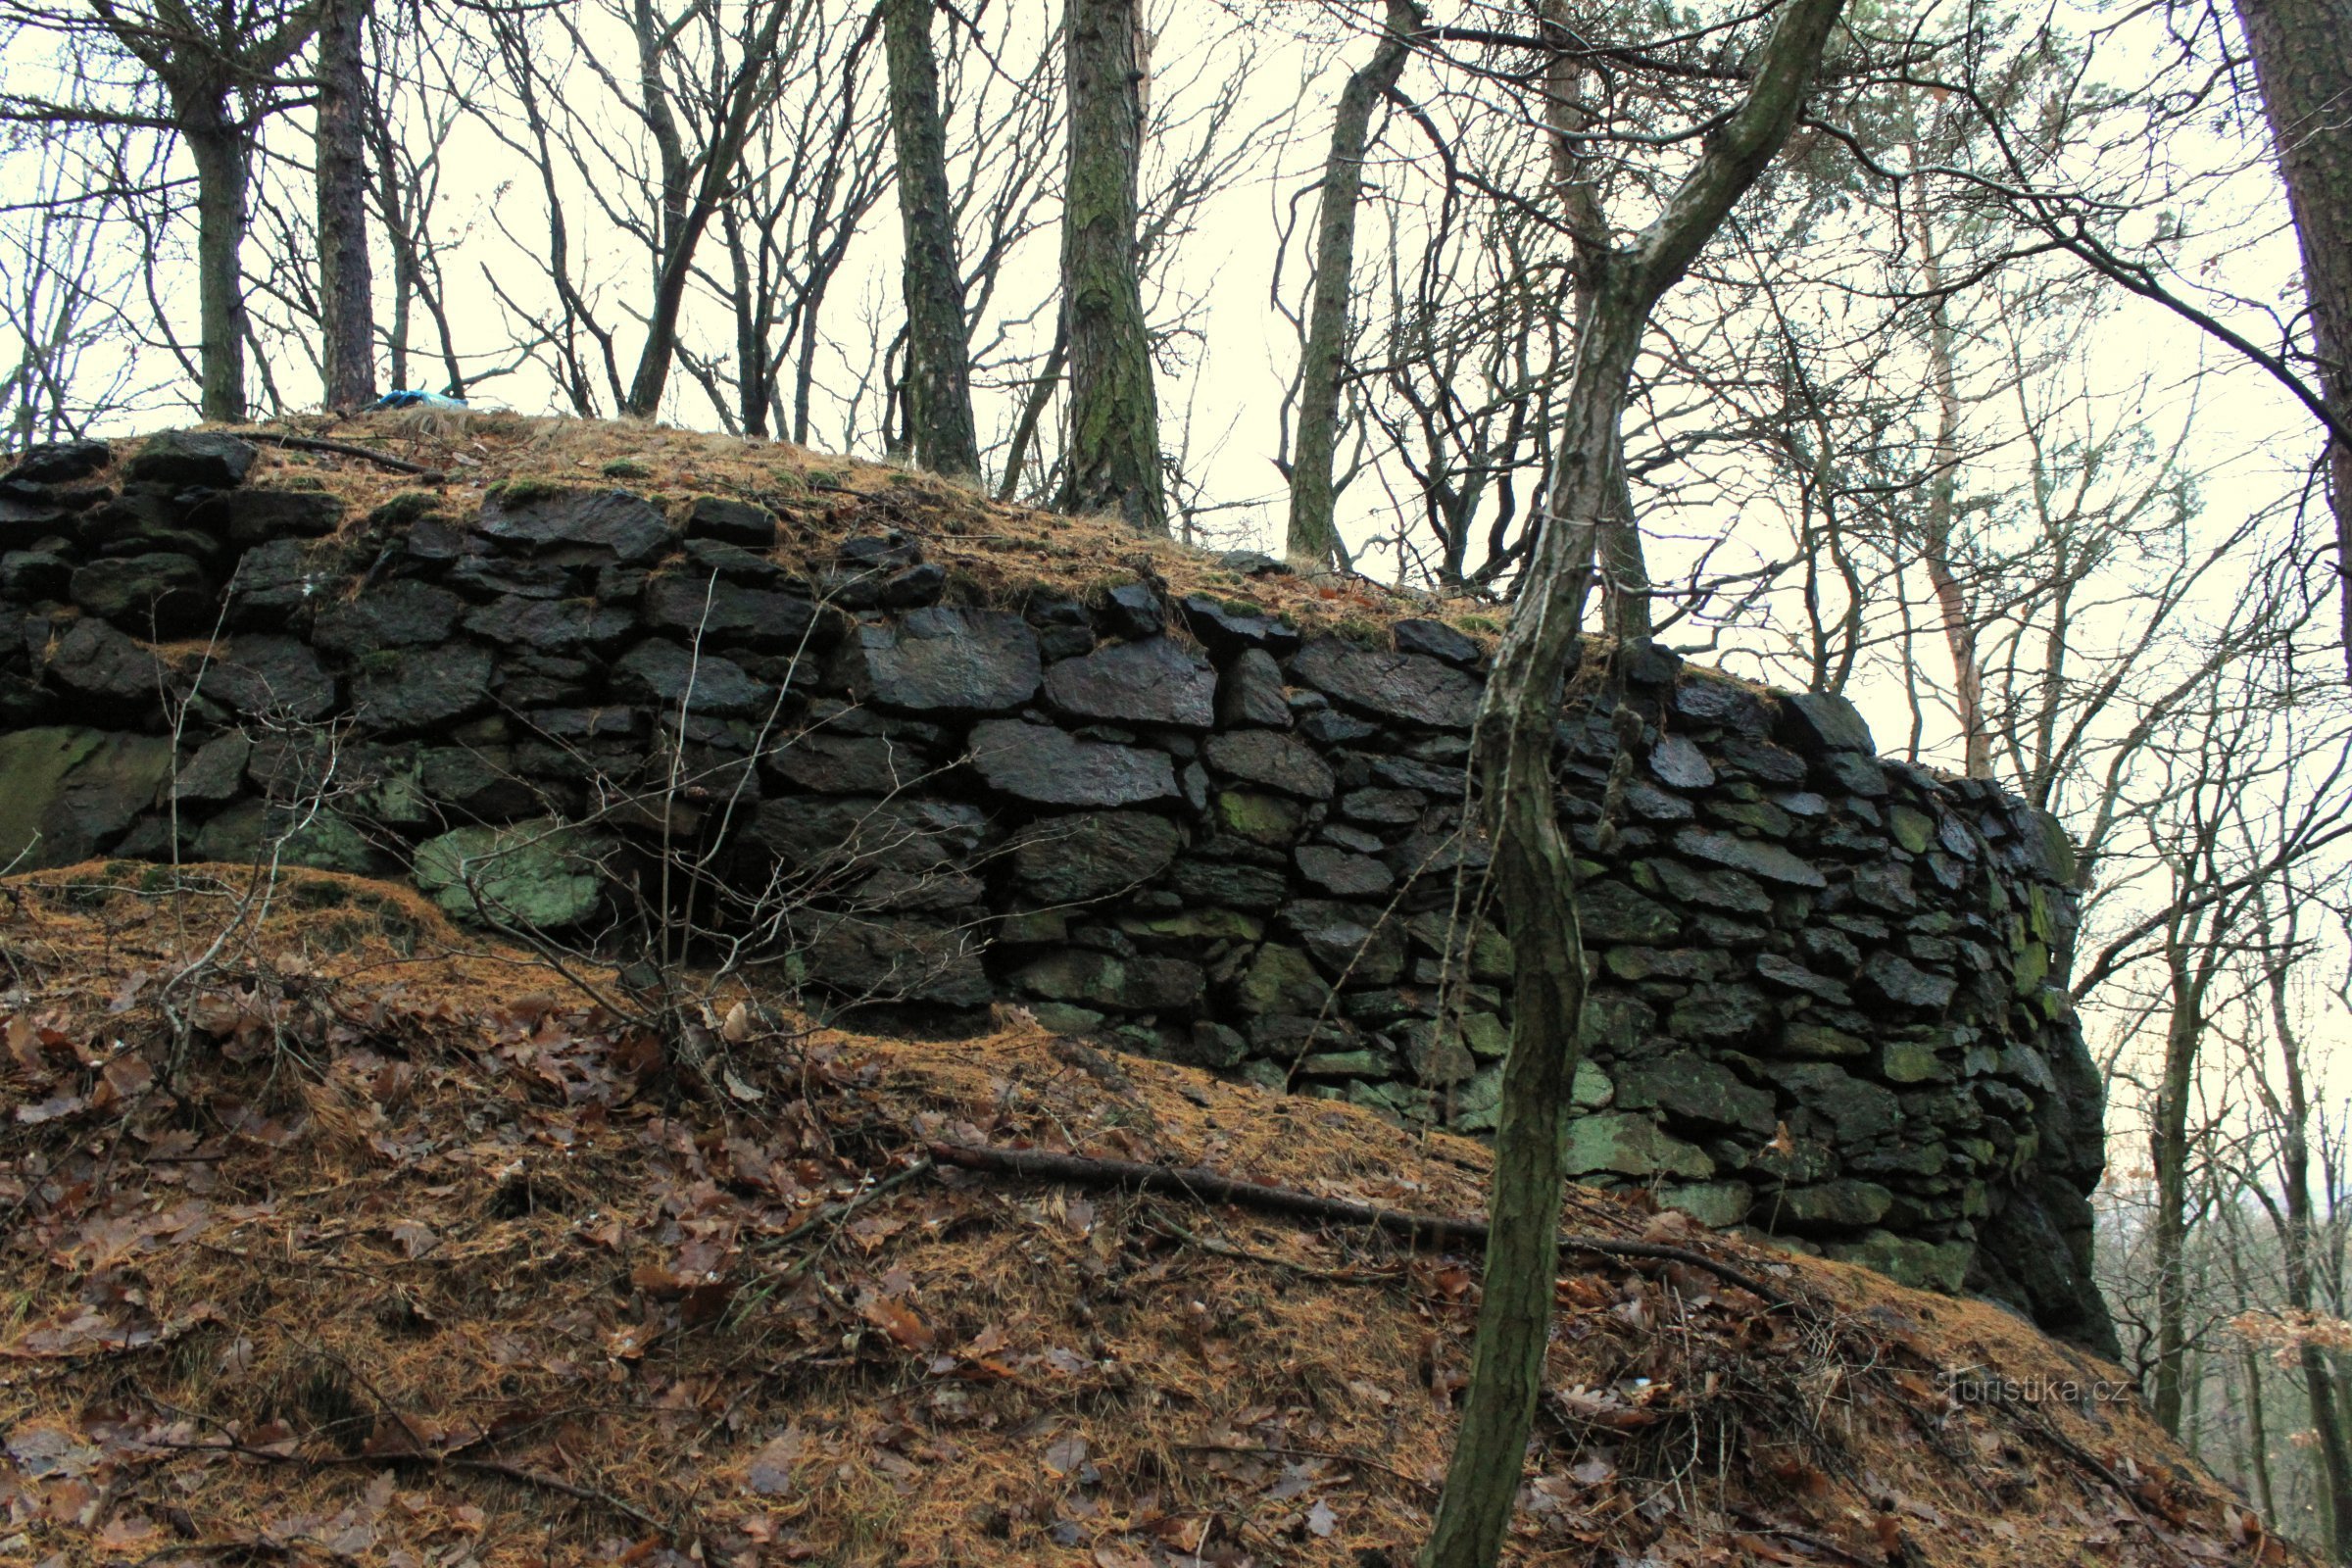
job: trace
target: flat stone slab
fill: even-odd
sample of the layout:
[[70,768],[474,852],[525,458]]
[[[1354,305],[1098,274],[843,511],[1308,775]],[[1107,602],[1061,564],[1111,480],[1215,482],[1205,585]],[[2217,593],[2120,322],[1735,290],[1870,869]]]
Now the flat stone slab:
[[1216,674],[1213,668],[1167,637],[1154,637],[1108,647],[1053,664],[1045,673],[1046,696],[1057,710],[1075,717],[1118,723],[1207,729],[1215,722]]
[[1445,730],[1468,729],[1475,720],[1483,689],[1475,677],[1427,655],[1367,649],[1335,636],[1310,641],[1291,662],[1292,674],[1347,708],[1389,722]]
[[884,707],[920,713],[993,713],[1016,709],[1036,695],[1043,677],[1037,636],[1019,615],[1002,612],[934,607],[910,612],[896,621],[859,624],[842,651],[849,684],[855,696]]
[[520,483],[491,490],[485,496],[475,532],[502,546],[535,552],[565,550],[610,556],[622,564],[648,562],[669,548],[673,534],[661,513],[643,498],[621,490],[589,490]]
[[1828,888],[1828,881],[1820,871],[1778,844],[1688,827],[1677,833],[1674,847],[1686,857],[1705,860],[1787,885],[1817,890]]
[[1025,801],[1043,805],[1102,808],[1152,804],[1181,798],[1172,762],[1167,754],[1102,742],[1083,741],[1056,727],[1012,720],[988,720],[975,727],[971,741],[971,762],[990,787]]

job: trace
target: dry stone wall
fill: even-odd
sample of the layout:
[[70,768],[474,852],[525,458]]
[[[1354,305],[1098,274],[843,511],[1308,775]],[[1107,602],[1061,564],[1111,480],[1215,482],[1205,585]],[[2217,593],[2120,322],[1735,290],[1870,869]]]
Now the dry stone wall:
[[[1508,940],[1466,897],[1485,853],[1463,830],[1468,744],[1485,656],[1476,641],[1433,619],[1313,637],[1253,606],[1124,585],[1086,602],[1042,589],[1013,604],[961,604],[948,572],[896,533],[852,538],[817,568],[788,568],[775,547],[793,510],[711,496],[662,507],[624,490],[510,483],[474,503],[419,490],[356,519],[326,491],[247,486],[255,451],[232,437],[187,433],[153,438],[120,466],[94,445],[36,450],[0,482],[0,596],[14,633],[0,667],[0,855],[42,866],[103,857],[252,857],[415,878],[457,914],[603,937],[634,920],[662,851],[715,887],[702,918],[766,943],[785,972],[837,999],[942,1010],[1018,1000],[1054,1029],[1467,1133],[1492,1129],[1508,1028]],[[1611,716],[1584,698],[1559,725],[1561,807],[1588,857],[1583,923],[1597,970],[1568,1156],[1576,1174],[1923,1283],[1986,1291],[2084,1344],[2113,1344],[2086,1268],[2102,1098],[2063,988],[2076,917],[2071,848],[2055,823],[1991,788],[1880,759],[1856,711],[1837,697],[1756,691],[1648,649],[1632,657],[1626,692],[1642,736],[1619,822],[1599,820],[1617,739]],[[174,746],[160,692],[185,712]]]

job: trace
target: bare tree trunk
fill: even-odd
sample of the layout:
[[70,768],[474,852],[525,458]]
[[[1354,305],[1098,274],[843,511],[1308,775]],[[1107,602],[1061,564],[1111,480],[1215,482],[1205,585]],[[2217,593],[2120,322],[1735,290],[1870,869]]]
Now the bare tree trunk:
[[1489,1244],[1470,1388],[1421,1568],[1493,1568],[1509,1521],[1543,1376],[1553,1292],[1563,1174],[1560,1140],[1580,1046],[1586,976],[1572,850],[1560,827],[1550,760],[1566,673],[1580,649],[1582,612],[1591,587],[1596,533],[1614,504],[1620,428],[1630,378],[1650,313],[1778,152],[1795,122],[1842,0],[1790,0],[1756,59],[1751,86],[1658,216],[1626,249],[1607,248],[1605,232],[1583,235],[1593,251],[1592,304],[1578,339],[1561,430],[1549,522],[1538,540],[1482,702],[1474,748],[1506,923],[1513,939],[1513,1019],[1495,1145]]
[[372,401],[375,395],[371,281],[367,226],[368,153],[366,131],[367,85],[362,51],[368,0],[328,0],[322,7],[317,40],[317,121],[315,171],[319,261],[323,404],[329,411],[348,411]]
[[230,121],[224,95],[193,95],[179,108],[179,126],[197,175],[198,238],[197,250],[200,330],[200,415],[209,421],[239,422],[247,416],[245,346],[248,332],[240,253],[246,230],[247,163],[243,132]]
[[919,466],[939,473],[977,477],[980,464],[969,387],[969,346],[953,200],[946,168],[946,141],[930,29],[933,0],[884,0],[884,24],[891,118],[898,162],[898,190],[904,240],[903,283],[907,317],[907,364],[906,375],[908,431]]
[[1113,513],[1139,532],[1163,536],[1169,532],[1162,482],[1153,370],[1138,277],[1137,227],[1142,111],[1138,0],[1066,0],[1064,48],[1070,111],[1061,277],[1069,326],[1070,440],[1064,506],[1070,513]]
[[1300,370],[1298,437],[1292,459],[1286,555],[1294,564],[1312,570],[1344,560],[1335,520],[1334,462],[1338,439],[1340,394],[1349,347],[1348,311],[1352,289],[1355,226],[1372,114],[1379,98],[1396,86],[1426,14],[1417,0],[1388,0],[1384,33],[1371,58],[1351,74],[1340,97],[1321,185],[1312,290]]
[[[2352,104],[2352,0],[2236,0],[2299,240],[2323,397],[2339,427],[2352,423],[2352,130],[2347,129],[2347,106]],[[2352,445],[2338,438],[2330,444],[2328,460],[2347,666],[2352,669]]]
[[[2285,1090],[2284,1103],[2279,1106],[2279,1184],[2284,1212],[2284,1279],[2287,1306],[2309,1313],[2316,1305],[2309,1125],[2311,1109],[2288,985],[2288,967],[2296,948],[2297,913],[2290,904],[2284,912],[2284,941],[2274,943],[2268,912],[2258,909],[2259,930],[2273,956],[2267,976],[2273,1029],[2278,1045]],[[2329,1555],[2341,1562],[2352,1544],[2352,1451],[2348,1451],[2341,1417],[2340,1391],[2326,1351],[2307,1337],[2298,1348],[2298,1360],[2317,1440],[2318,1481],[2328,1513]]]
[[2260,1357],[2252,1348],[2242,1350],[2242,1371],[2246,1384],[2246,1410],[2250,1464],[2256,1483],[2256,1496],[2265,1519],[2275,1522],[2278,1515],[2270,1461],[2268,1428],[2263,1399]]
[[1952,548],[1955,517],[1961,405],[1947,297],[1943,292],[1941,255],[1935,242],[1927,205],[1923,201],[1915,214],[1924,284],[1928,292],[1930,367],[1938,412],[1923,537],[1925,563],[1941,615],[1942,629],[1955,670],[1955,705],[1964,744],[1964,769],[1969,778],[1992,777],[1991,738],[1984,710],[1983,680],[1974,621],[1954,564]]
[[[1567,218],[1575,261],[1576,330],[1580,341],[1590,325],[1606,258],[1608,227],[1591,156],[1582,146],[1593,119],[1584,93],[1587,66],[1572,46],[1575,36],[1564,0],[1545,0],[1542,18],[1544,35],[1554,45],[1545,72],[1545,121],[1552,186]],[[1605,629],[1622,644],[1651,635],[1650,582],[1625,464],[1622,428],[1612,428],[1607,459],[1606,503],[1597,514],[1592,546],[1601,573]]]
[[2188,1104],[2202,1033],[2202,984],[2191,971],[2192,957],[2177,933],[2166,952],[2173,1000],[2150,1142],[2156,1188],[2155,1211],[2151,1231],[2156,1295],[2155,1356],[2151,1413],[2169,1434],[2180,1435],[2183,1404],[2182,1375],[2186,1348],[2187,1284],[2185,1275],[2189,1162]]
[[713,217],[733,192],[754,118],[772,94],[778,39],[785,22],[797,9],[786,0],[763,0],[769,9],[755,32],[742,39],[743,53],[724,88],[724,117],[712,129],[696,165],[679,152],[674,124],[659,76],[658,54],[662,38],[648,11],[640,10],[640,48],[649,57],[641,72],[645,77],[646,113],[663,154],[664,216],[661,230],[662,242],[644,345],[620,411],[625,415],[650,419],[659,410],[676,355],[679,323],[699,243]]

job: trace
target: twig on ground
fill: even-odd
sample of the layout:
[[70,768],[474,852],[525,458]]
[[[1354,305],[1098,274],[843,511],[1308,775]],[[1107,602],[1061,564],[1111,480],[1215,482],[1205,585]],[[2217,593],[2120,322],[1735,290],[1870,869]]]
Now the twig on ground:
[[[1487,1222],[1388,1208],[1239,1180],[1198,1167],[1175,1168],[1040,1151],[934,1143],[926,1146],[935,1162],[971,1170],[1081,1185],[1125,1187],[1206,1202],[1223,1202],[1295,1217],[1375,1227],[1418,1245],[1454,1245],[1482,1251],[1490,1235]],[[1568,1235],[1560,1237],[1561,1249],[1619,1258],[1678,1262],[1703,1271],[1758,1297],[1776,1310],[1797,1310],[1798,1303],[1743,1270],[1690,1250],[1658,1244]]]
[[1428,1494],[1435,1494],[1438,1488],[1375,1458],[1346,1451],[1286,1445],[1244,1445],[1223,1443],[1178,1441],[1171,1446],[1177,1448],[1192,1451],[1262,1456],[1281,1455],[1320,1458],[1383,1472]]
[[1395,1284],[1407,1276],[1402,1268],[1375,1271],[1326,1269],[1233,1246],[1200,1236],[1155,1213],[1148,1228],[1214,1255],[1285,1270],[1306,1278],[1345,1284]]
[[431,482],[443,482],[448,475],[442,470],[375,451],[357,444],[321,438],[249,429],[230,432],[244,439],[263,442],[297,450],[349,457],[372,463],[392,471],[416,476]]

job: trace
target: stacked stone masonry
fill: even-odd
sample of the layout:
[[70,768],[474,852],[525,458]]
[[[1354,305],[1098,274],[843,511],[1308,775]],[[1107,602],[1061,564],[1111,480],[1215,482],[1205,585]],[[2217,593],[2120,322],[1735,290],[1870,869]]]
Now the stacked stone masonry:
[[[840,1001],[953,1011],[1018,1000],[1053,1029],[1470,1134],[1493,1128],[1509,1018],[1507,935],[1469,907],[1485,851],[1461,826],[1483,649],[1437,620],[1312,637],[1247,602],[1168,597],[1149,583],[983,606],[905,536],[857,536],[816,571],[787,567],[776,547],[794,510],[709,496],[663,507],[622,490],[513,482],[480,500],[417,490],[356,518],[327,491],[248,486],[256,450],[217,433],[156,436],[120,464],[95,443],[36,449],[0,481],[0,857],[29,866],[172,857],[283,860],[416,879],[456,914],[603,939],[632,924],[662,850],[727,889],[705,918],[772,934],[776,971]],[[2102,1097],[2063,987],[2077,909],[2064,832],[1992,787],[1880,759],[1856,711],[1837,697],[1767,693],[1642,650],[1626,673],[1642,735],[1618,822],[1599,820],[1617,737],[1609,715],[1580,698],[1559,725],[1561,807],[1587,856],[1582,914],[1595,977],[1568,1158],[1576,1175],[1943,1289],[1983,1289],[2083,1344],[2113,1344],[2086,1267]]]

